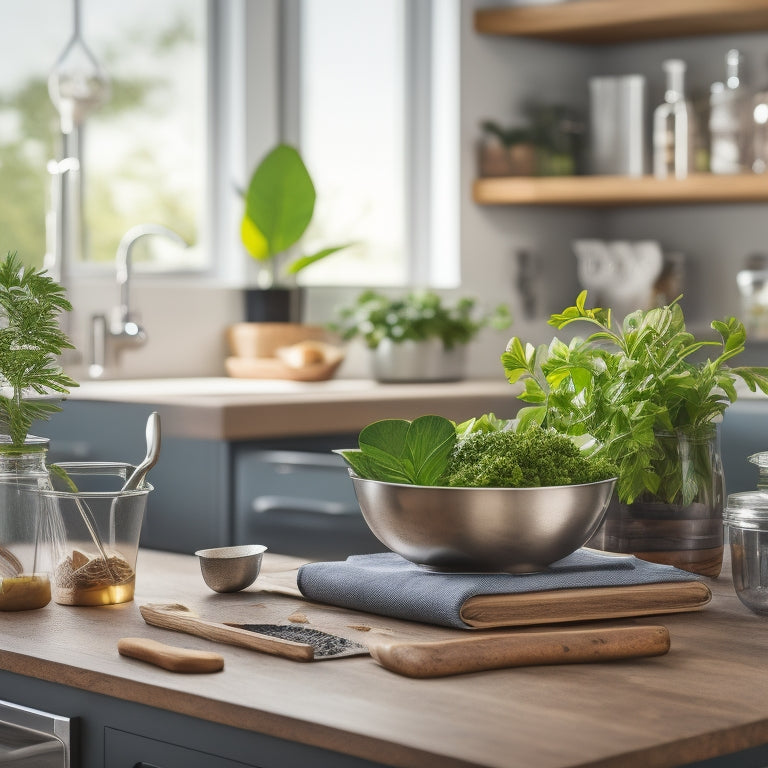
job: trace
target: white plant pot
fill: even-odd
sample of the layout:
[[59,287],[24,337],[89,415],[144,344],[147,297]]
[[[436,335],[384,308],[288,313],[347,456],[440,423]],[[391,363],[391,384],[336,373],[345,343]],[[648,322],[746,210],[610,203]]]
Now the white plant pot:
[[395,343],[389,339],[384,339],[371,353],[372,374],[375,380],[382,382],[458,381],[465,377],[466,345],[458,345],[449,350],[445,349],[441,340],[412,341],[408,340]]

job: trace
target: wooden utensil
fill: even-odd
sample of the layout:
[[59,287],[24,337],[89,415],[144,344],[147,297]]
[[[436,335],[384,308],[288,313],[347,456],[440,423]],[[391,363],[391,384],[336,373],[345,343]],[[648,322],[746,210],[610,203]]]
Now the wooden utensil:
[[553,630],[534,632],[505,632],[433,642],[409,642],[373,641],[368,644],[371,656],[385,668],[407,677],[424,678],[444,676],[509,667],[592,662],[662,655],[670,649],[669,631],[664,626],[629,626],[591,629]]
[[[296,628],[277,625],[261,625],[266,631],[274,632],[282,629],[283,637],[273,634],[266,634],[242,627],[256,625],[233,625],[207,621],[202,619],[184,605],[176,604],[149,604],[140,606],[140,612],[147,623],[156,626],[202,637],[211,640],[280,656],[298,661],[309,661],[334,658],[341,656],[367,654],[367,649],[363,646],[343,638],[316,630],[309,630],[314,641],[302,642],[284,638],[296,633]],[[334,641],[339,648],[338,653],[329,653],[322,650],[324,643],[319,641]]]
[[[445,676],[507,667],[594,662],[662,655],[670,649],[669,631],[663,626],[602,627],[595,629],[564,629],[540,631],[493,632],[440,641],[424,642],[393,641],[369,637],[367,649],[340,637],[315,630],[303,630],[356,647],[334,654],[314,653],[320,646],[284,638],[294,636],[301,628],[279,625],[228,624],[205,621],[181,604],[151,604],[140,606],[140,611],[146,622],[152,625],[196,635],[211,640],[247,648],[301,661],[369,653],[382,667],[406,676],[420,678]],[[245,627],[259,627],[262,632],[250,630]],[[263,634],[263,632],[278,632],[278,636]]]
[[120,655],[133,658],[150,663],[173,672],[188,673],[207,673],[219,671],[224,668],[224,660],[222,656],[216,653],[183,648],[164,644],[150,639],[134,637],[126,637],[118,640],[118,651]]

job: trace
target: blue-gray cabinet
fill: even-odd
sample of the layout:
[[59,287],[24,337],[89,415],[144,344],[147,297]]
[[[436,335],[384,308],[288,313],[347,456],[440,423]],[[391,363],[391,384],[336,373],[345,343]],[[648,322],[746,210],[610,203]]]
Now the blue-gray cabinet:
[[[239,441],[196,439],[163,434],[160,460],[148,477],[153,487],[142,532],[142,547],[193,554],[196,549],[242,543],[263,543],[272,551],[311,559],[342,559],[348,555],[385,550],[370,532],[361,515],[343,460],[331,451],[356,445],[357,435],[346,434]],[[70,400],[48,422],[36,426],[35,432],[51,439],[49,461],[118,460],[137,463],[145,454],[145,423],[153,409],[162,413],[162,405]]]

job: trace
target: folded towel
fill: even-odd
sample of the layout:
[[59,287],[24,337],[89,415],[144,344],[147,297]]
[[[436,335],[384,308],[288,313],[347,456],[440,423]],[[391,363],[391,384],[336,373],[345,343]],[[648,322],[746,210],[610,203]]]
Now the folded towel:
[[346,561],[309,563],[299,568],[297,581],[300,591],[308,599],[351,609],[404,619],[458,628],[471,628],[461,617],[462,605],[470,598],[480,595],[501,595],[596,587],[618,587],[653,583],[693,581],[697,578],[692,574],[674,567],[643,561],[631,555],[607,555],[583,548],[553,564],[544,571],[528,574],[484,573],[457,573],[431,570],[413,563],[394,553],[385,553],[351,556]]

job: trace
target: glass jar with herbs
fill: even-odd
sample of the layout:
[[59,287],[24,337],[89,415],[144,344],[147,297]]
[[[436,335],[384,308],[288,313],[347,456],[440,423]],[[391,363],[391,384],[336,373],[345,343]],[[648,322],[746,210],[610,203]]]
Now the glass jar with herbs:
[[50,487],[46,458],[49,440],[30,436],[29,431],[34,421],[47,418],[60,409],[55,399],[77,384],[57,365],[56,357],[72,346],[59,326],[59,315],[71,308],[60,285],[42,271],[24,265],[15,254],[9,254],[0,264],[0,438],[0,612],[44,607],[51,599],[50,574],[59,553],[56,548],[63,543],[63,529],[55,506],[45,499],[41,491]]
[[768,394],[768,367],[731,367],[731,361],[745,350],[746,334],[743,323],[732,317],[710,323],[719,340],[698,340],[687,329],[679,301],[648,310],[634,311],[616,325],[610,309],[586,307],[587,291],[580,293],[574,306],[550,317],[549,324],[561,330],[578,321],[596,328],[586,339],[577,336],[567,343],[556,338],[539,348],[513,337],[501,359],[509,382],[525,382],[520,399],[530,404],[518,412],[522,424],[544,425],[570,435],[590,436],[599,443],[599,451],[618,466],[616,497],[592,545],[675,566],[714,578],[722,568],[722,522],[724,495],[717,426],[727,408],[737,397],[735,382],[740,378],[748,388]]

